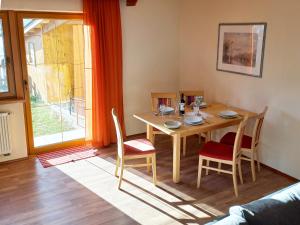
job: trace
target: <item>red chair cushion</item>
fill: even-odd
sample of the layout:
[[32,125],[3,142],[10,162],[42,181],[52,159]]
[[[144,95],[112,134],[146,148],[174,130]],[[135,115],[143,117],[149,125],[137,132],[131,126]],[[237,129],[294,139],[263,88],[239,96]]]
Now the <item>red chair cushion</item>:
[[218,142],[210,141],[206,143],[205,143],[201,150],[199,151],[199,155],[200,155],[217,159],[226,160],[232,160],[233,158],[233,146],[220,143]]
[[152,143],[147,139],[135,139],[137,140],[132,140],[124,142],[124,154],[127,155],[135,155],[148,154],[155,153],[156,150],[155,149]]
[[[235,132],[229,132],[223,136],[220,141],[220,143],[226,144],[229,145],[234,145],[235,138],[236,134]],[[245,135],[244,135],[242,139],[242,146],[240,147],[244,148],[251,149],[252,137]]]

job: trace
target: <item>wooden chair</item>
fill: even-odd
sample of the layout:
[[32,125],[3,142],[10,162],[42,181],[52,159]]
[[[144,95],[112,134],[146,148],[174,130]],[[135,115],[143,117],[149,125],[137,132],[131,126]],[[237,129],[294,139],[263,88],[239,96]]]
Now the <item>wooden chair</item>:
[[[177,100],[177,94],[175,93],[169,92],[171,93],[151,93],[151,99],[152,107],[152,111],[155,112],[158,110],[160,104],[164,104],[167,106],[173,107],[174,109],[176,108]],[[153,141],[155,144],[155,136],[158,134],[164,134],[164,133],[154,128],[153,131]]]
[[[190,105],[194,100],[194,97],[197,96],[204,96],[204,91],[200,90],[196,91],[179,91],[180,98],[183,93],[185,99],[186,105]],[[183,156],[187,155],[186,154],[186,137],[183,137]],[[209,138],[210,132],[209,134],[208,132],[203,135],[206,139]],[[199,143],[201,143],[202,134],[200,132],[199,137]]]
[[[202,169],[212,170],[229,174],[232,174],[233,178],[234,192],[236,197],[238,196],[237,179],[237,165],[238,167],[238,171],[241,184],[243,184],[243,181],[241,167],[241,142],[245,129],[248,117],[249,116],[245,116],[243,120],[239,125],[233,146],[224,144],[219,142],[210,141],[204,144],[202,148],[199,153],[198,179],[197,180],[197,188],[199,188],[200,184]],[[226,164],[231,166],[231,170],[225,170],[221,169],[221,164]],[[218,164],[218,168],[208,166],[210,161],[217,162]],[[203,162],[205,159],[207,163],[206,166],[203,166]]]
[[[153,182],[155,186],[157,181],[156,176],[156,151],[153,145],[149,140],[145,139],[139,139],[123,142],[123,137],[121,127],[118,119],[116,113],[116,111],[113,107],[112,111],[112,115],[116,130],[117,138],[117,158],[116,163],[115,176],[118,176],[118,170],[120,166],[120,170],[121,168],[119,179],[118,189],[120,189],[122,180],[124,167],[143,167],[147,166],[149,172],[152,164]],[[142,164],[125,165],[125,160],[139,159],[140,158],[145,158],[148,163]]]
[[[260,135],[264,119],[266,113],[268,108],[266,106],[264,110],[264,111],[257,116],[256,119],[253,130],[252,135],[252,137],[247,135],[244,135],[242,139],[242,145],[241,152],[242,150],[242,155],[241,160],[246,160],[251,162],[251,166],[252,176],[253,181],[256,181],[255,166],[255,158],[257,162],[258,171],[260,171],[260,165],[258,152],[258,148],[260,137]],[[234,144],[236,133],[232,132],[228,132],[221,138],[220,142],[225,144],[232,145]],[[245,152],[246,154],[250,154],[250,158],[246,157]]]

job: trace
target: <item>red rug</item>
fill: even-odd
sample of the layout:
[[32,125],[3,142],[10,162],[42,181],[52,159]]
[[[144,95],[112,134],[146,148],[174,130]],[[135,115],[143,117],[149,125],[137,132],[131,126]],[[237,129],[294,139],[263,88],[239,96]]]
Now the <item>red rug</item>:
[[78,146],[76,147],[68,148],[47,153],[42,153],[37,155],[37,157],[44,168],[45,168],[58,165],[76,161],[96,156],[98,150],[94,148],[91,146]]

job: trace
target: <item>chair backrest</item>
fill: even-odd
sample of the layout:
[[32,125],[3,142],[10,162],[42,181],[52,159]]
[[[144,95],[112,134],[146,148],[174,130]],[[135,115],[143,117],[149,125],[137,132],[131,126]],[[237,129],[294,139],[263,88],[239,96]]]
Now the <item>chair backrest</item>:
[[197,96],[203,96],[204,98],[204,91],[200,90],[196,91],[179,91],[180,96],[180,98],[183,93],[187,106],[188,105],[190,105],[193,101],[194,103],[194,97]]
[[268,108],[267,106],[266,106],[262,113],[259,114],[256,118],[255,124],[253,129],[252,138],[252,142],[251,147],[252,149],[256,147],[257,147],[257,146],[259,142],[261,131],[262,127],[266,112],[267,112]]
[[121,158],[123,158],[124,154],[124,147],[123,140],[123,136],[121,128],[116,112],[115,108],[112,108],[112,115],[116,130],[117,138],[117,146],[118,156]]
[[246,126],[248,120],[248,116],[246,115],[240,123],[238,127],[238,129],[235,137],[233,153],[233,160],[234,160],[239,156],[241,152],[241,148],[242,138],[244,134]]
[[169,92],[171,93],[153,93],[152,91],[151,95],[152,109],[152,111],[157,111],[159,105],[164,104],[167,106],[174,107],[176,106],[177,102],[177,94],[175,93]]

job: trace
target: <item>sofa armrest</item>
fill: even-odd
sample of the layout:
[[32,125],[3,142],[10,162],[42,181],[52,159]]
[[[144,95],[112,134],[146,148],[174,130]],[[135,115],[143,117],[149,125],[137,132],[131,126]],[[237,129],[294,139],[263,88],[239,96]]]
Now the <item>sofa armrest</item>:
[[275,225],[300,225],[300,182],[291,186],[276,192],[267,196],[263,198],[249,203],[241,206],[235,206],[230,208],[230,215],[235,215],[246,219],[246,220],[250,225],[254,224]]
[[205,225],[248,225],[247,221],[243,218],[236,215],[230,215],[222,219],[217,221],[213,221]]

